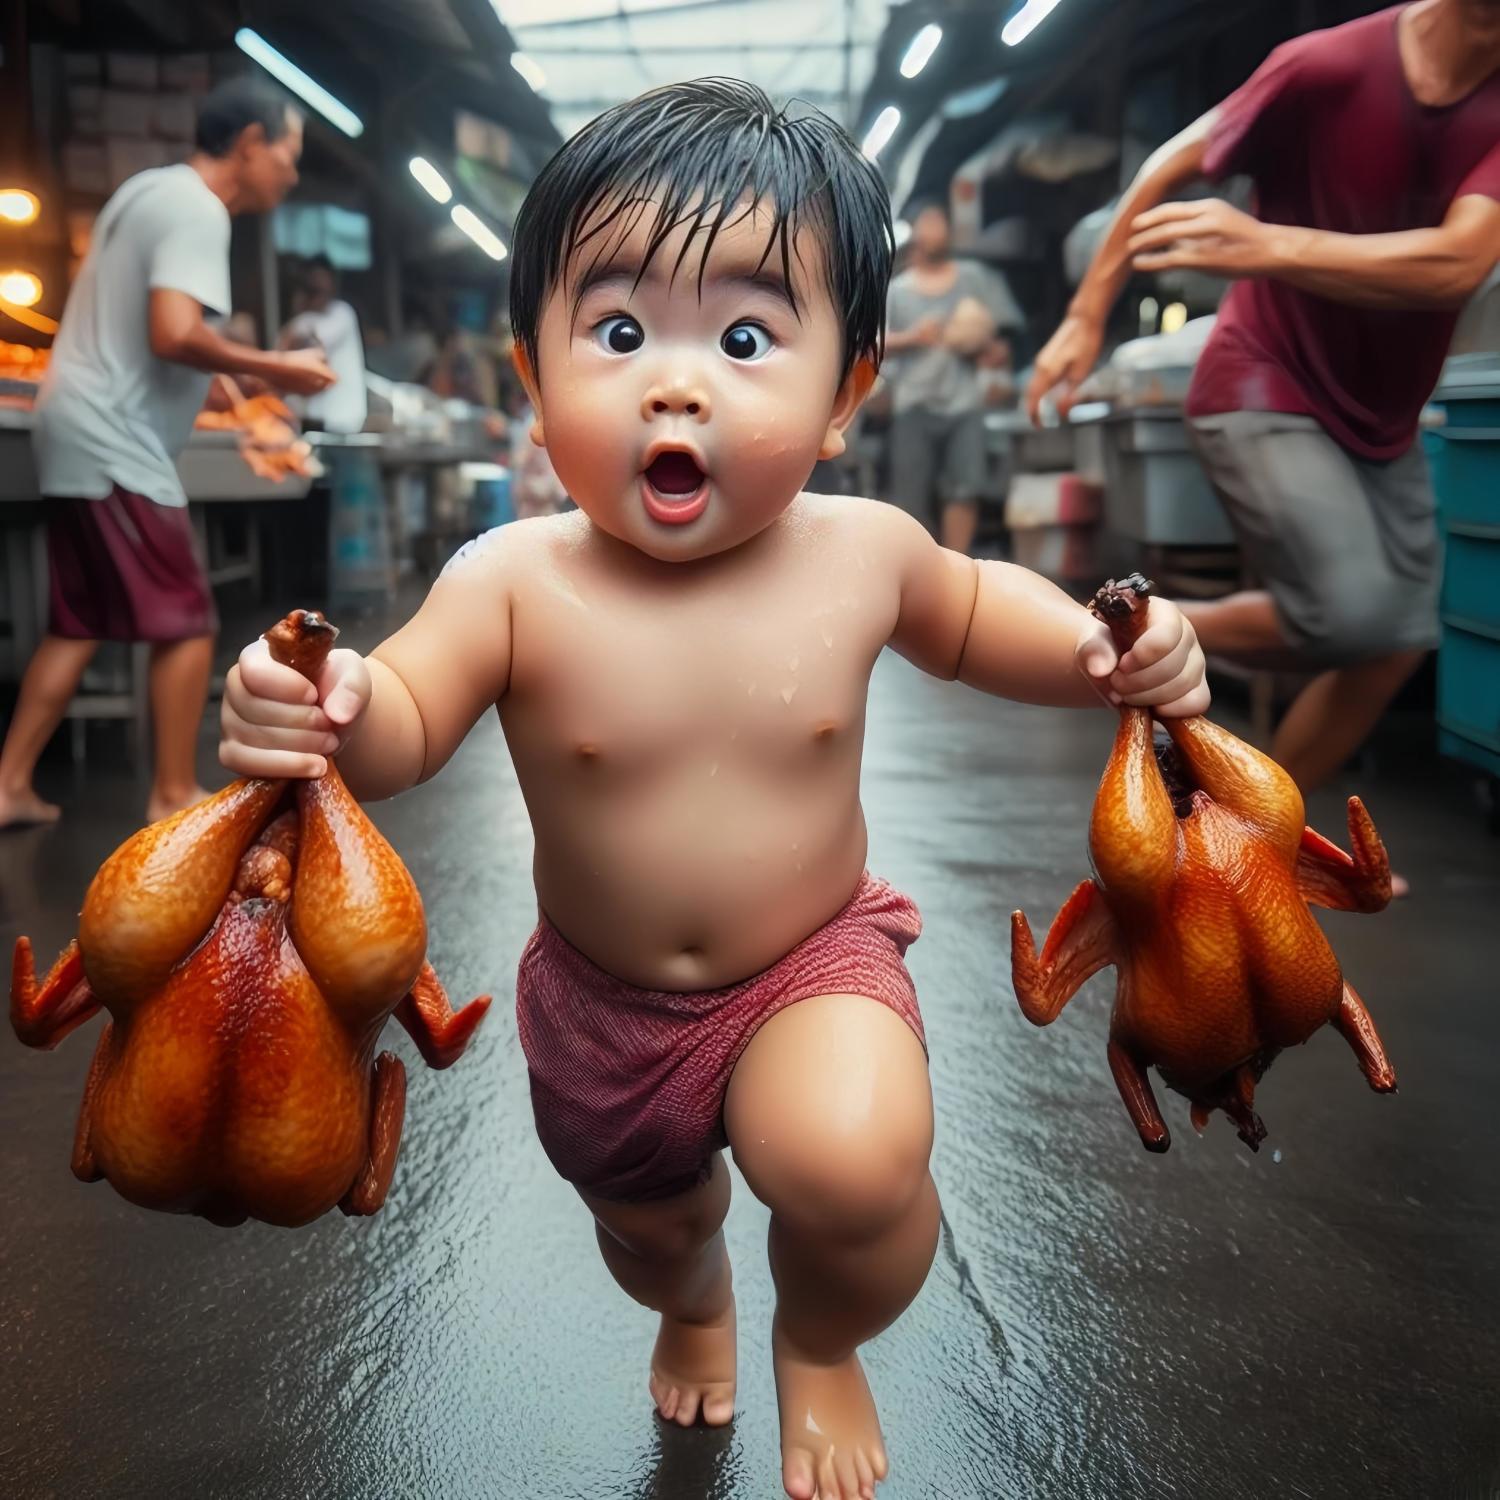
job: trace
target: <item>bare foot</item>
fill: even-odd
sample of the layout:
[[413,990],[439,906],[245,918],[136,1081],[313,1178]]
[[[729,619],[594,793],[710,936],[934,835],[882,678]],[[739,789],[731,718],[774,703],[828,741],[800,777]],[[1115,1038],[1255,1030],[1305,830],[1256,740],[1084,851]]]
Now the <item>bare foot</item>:
[[773,1329],[773,1355],[781,1421],[784,1487],[792,1500],[873,1500],[876,1484],[887,1476],[888,1463],[874,1401],[856,1355],[834,1365],[820,1365],[797,1356],[778,1326]]
[[23,791],[13,794],[0,792],[0,830],[56,823],[61,815],[61,808],[43,800],[29,787]]
[[733,1299],[722,1317],[707,1323],[688,1323],[663,1315],[651,1362],[650,1393],[662,1418],[688,1427],[700,1418],[708,1426],[726,1425],[733,1417],[736,1382],[736,1320]]
[[169,795],[164,795],[153,792],[148,800],[146,812],[147,823],[152,824],[169,817],[195,804],[211,794],[199,785],[186,792]]

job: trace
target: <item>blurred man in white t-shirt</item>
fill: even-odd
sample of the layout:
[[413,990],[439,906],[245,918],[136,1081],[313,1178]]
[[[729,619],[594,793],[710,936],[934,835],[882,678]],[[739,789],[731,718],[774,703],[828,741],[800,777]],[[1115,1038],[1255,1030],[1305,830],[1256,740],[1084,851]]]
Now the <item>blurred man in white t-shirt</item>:
[[147,819],[162,818],[204,795],[196,777],[196,739],[208,688],[217,618],[175,466],[215,373],[253,376],[292,393],[316,394],[336,378],[318,351],[269,353],[226,339],[205,317],[230,313],[230,217],[273,209],[297,182],[302,119],[269,84],[238,78],[211,92],[200,109],[195,150],[188,163],[139,173],[116,191],[95,222],[91,246],[69,297],[35,413],[33,449],[48,510],[50,607],[49,629],[28,666],[0,757],[0,827],[56,820],[60,810],[38,798],[32,785],[34,768],[101,640],[150,642],[155,762]]
[[303,409],[306,422],[333,433],[352,433],[362,431],[367,415],[364,348],[357,314],[351,305],[338,297],[337,272],[328,257],[319,254],[306,262],[300,279],[298,311],[282,330],[279,342],[283,349],[318,348],[338,379],[332,387],[308,398]]

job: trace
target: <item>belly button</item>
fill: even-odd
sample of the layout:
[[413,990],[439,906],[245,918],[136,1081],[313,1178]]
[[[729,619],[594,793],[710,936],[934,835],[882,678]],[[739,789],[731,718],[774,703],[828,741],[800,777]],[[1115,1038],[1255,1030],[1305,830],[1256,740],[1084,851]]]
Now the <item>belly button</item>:
[[821,741],[831,739],[837,731],[838,725],[832,722],[825,722],[818,725],[814,730],[814,738]]
[[576,753],[580,760],[591,762],[597,760],[600,754],[598,746],[592,743],[579,744]]

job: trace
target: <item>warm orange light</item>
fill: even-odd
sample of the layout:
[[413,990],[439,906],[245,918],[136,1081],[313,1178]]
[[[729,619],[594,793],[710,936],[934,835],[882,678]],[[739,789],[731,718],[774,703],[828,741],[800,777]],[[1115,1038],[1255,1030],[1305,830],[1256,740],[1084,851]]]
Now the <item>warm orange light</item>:
[[0,300],[22,308],[34,307],[40,300],[44,291],[42,284],[34,274],[19,270],[0,271]]
[[31,192],[18,188],[0,188],[0,221],[17,226],[29,225],[38,217],[40,206],[38,198]]

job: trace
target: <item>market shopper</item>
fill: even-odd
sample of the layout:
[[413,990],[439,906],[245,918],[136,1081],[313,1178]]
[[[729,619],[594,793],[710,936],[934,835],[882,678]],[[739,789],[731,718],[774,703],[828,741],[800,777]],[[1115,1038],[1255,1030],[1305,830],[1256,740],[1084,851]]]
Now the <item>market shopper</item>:
[[[1432,491],[1416,435],[1420,411],[1437,381],[1461,306],[1492,272],[1500,250],[1500,0],[1421,0],[1285,43],[1240,90],[1149,157],[1124,198],[1060,328],[1038,357],[1026,401],[1034,421],[1049,391],[1064,414],[1099,354],[1110,309],[1131,272],[1188,269],[1235,278],[1196,370],[1186,407],[1194,444],[1264,590],[1184,606],[1206,651],[1268,665],[1290,658],[1324,669],[1296,699],[1277,730],[1272,752],[1305,790],[1328,778],[1358,747],[1435,641],[1440,560]],[[1218,179],[1246,173],[1257,187],[1257,218],[1218,200],[1163,202],[1194,178]]]
[[267,85],[235,79],[203,100],[194,153],[186,164],[142,172],[119,188],[97,217],[90,249],[70,295],[36,407],[33,443],[41,490],[47,501],[50,566],[49,629],[27,668],[0,757],[0,827],[56,820],[60,810],[35,794],[33,771],[101,640],[149,642],[155,765],[146,814],[153,821],[197,800],[196,737],[208,691],[216,615],[175,466],[215,372],[256,377],[287,391],[310,395],[331,385],[334,375],[318,352],[269,353],[226,339],[204,316],[230,313],[230,217],[274,208],[296,182],[302,139],[302,119]]
[[952,257],[950,216],[940,203],[928,203],[912,219],[909,266],[892,280],[887,305],[886,375],[892,392],[893,418],[890,436],[890,499],[930,527],[940,505],[939,537],[944,546],[967,553],[974,537],[985,470],[986,369],[1004,364],[1008,351],[999,331],[1021,326],[1023,319],[1006,283],[986,266]]
[[303,409],[305,423],[333,433],[345,434],[362,431],[368,415],[364,348],[358,316],[353,307],[339,296],[338,273],[327,255],[310,257],[301,270],[296,312],[281,332],[278,346],[284,349],[318,349],[337,377],[335,385],[306,399]]

